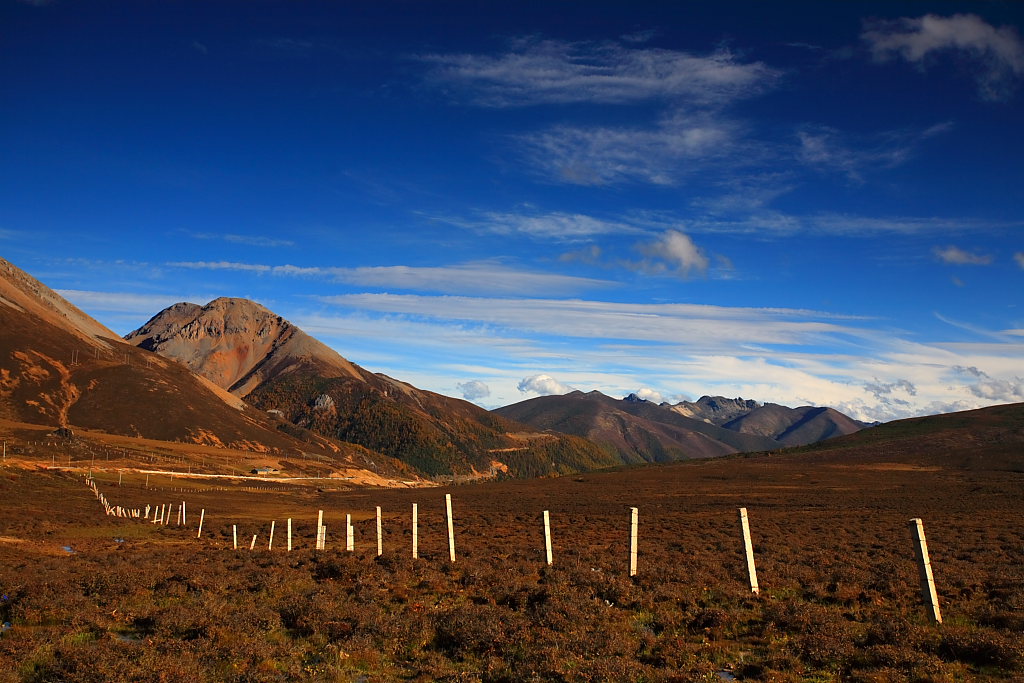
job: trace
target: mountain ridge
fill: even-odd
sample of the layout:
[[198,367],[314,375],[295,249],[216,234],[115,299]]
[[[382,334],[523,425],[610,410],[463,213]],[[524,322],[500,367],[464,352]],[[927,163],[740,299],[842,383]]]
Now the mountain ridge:
[[804,444],[854,432],[862,427],[859,423],[833,409],[808,406],[795,409],[771,403],[763,404],[749,399],[705,396],[695,402],[655,404],[632,393],[620,400],[596,391],[588,392],[575,391],[562,395],[538,397],[493,410],[497,414],[535,426],[582,436],[613,450],[626,462],[663,462],[667,460],[711,457],[745,451],[763,451]]
[[363,369],[261,305],[245,299],[222,297],[202,306],[180,303],[160,311],[125,340],[185,365],[262,410],[276,410],[292,423],[328,437],[359,445],[401,460],[429,476],[498,470],[525,476],[570,472],[616,464],[616,460],[586,440],[558,433],[532,433],[530,427],[497,417],[473,403],[416,388],[406,382]]

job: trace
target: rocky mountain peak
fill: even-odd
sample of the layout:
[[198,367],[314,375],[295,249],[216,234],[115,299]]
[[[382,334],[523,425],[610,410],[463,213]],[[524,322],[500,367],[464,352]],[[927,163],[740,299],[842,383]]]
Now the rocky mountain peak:
[[142,327],[125,336],[128,342],[181,362],[192,370],[237,395],[244,396],[265,380],[300,366],[312,368],[321,376],[332,377],[346,375],[360,377],[359,370],[327,346],[307,335],[287,320],[258,303],[243,298],[221,297],[203,306],[185,303],[176,304],[160,312]]

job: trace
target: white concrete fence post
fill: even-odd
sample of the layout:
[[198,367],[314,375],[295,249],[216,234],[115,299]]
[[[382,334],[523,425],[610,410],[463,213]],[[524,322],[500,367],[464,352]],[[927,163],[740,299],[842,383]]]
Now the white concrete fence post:
[[745,559],[751,592],[757,594],[759,593],[759,588],[751,540],[747,510],[746,508],[739,508],[739,517],[743,540],[743,546]]
[[909,526],[914,545],[914,550],[918,566],[921,593],[929,612],[929,616],[935,624],[942,624],[942,619],[923,526],[923,520],[919,518],[909,519]]
[[549,510],[544,510],[543,514],[544,534],[545,540],[546,562],[549,567],[553,564],[552,544],[550,526]]
[[637,576],[638,545],[638,507],[630,507],[630,529],[629,564],[629,576]]
[[411,532],[412,530],[412,559],[418,559],[418,505],[412,502]]
[[448,536],[448,541],[450,561],[454,563],[456,559],[453,519],[451,494],[446,494],[445,498]]
[[377,545],[377,557],[381,556],[383,552],[382,531],[382,519],[381,506],[376,506],[376,523]]

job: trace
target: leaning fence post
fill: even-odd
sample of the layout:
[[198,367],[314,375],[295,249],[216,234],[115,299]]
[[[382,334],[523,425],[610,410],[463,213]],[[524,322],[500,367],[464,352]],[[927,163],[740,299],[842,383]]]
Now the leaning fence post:
[[750,534],[748,517],[746,508],[739,508],[739,518],[742,532],[744,552],[750,585],[752,593],[759,594],[759,589],[754,559]]
[[918,565],[921,592],[929,611],[929,615],[934,623],[938,624],[942,623],[942,619],[923,526],[923,520],[919,518],[909,519],[909,525],[914,544],[914,549]]
[[273,540],[276,520],[272,520],[269,534],[268,547],[268,551],[272,550]]
[[638,508],[631,507],[630,539],[629,570],[629,576],[636,576],[637,572],[637,564],[638,552],[637,548],[638,526]]
[[254,550],[257,537],[257,534],[254,534],[250,545],[250,551]]
[[418,558],[418,507],[417,503],[412,503],[412,516],[411,520],[412,542],[412,558],[414,559]]
[[549,511],[544,509],[543,513],[544,533],[545,538],[546,560],[548,566],[552,565],[553,559],[550,526]]
[[455,545],[453,523],[452,507],[451,494],[446,494],[445,498],[446,502],[446,510],[448,534],[448,540],[450,561],[454,563],[456,559]]
[[382,525],[381,506],[376,506],[376,521],[377,543],[377,555],[378,557],[382,555]]
[[205,509],[201,509],[201,515],[198,532],[197,534],[197,538],[201,537],[203,523],[205,515]]

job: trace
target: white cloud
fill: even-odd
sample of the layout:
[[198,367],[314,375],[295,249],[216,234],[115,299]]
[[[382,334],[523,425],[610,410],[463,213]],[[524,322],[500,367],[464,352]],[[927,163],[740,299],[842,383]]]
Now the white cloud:
[[456,386],[466,400],[475,401],[490,396],[490,389],[484,382],[477,380],[470,380],[470,381],[459,383]]
[[639,398],[656,403],[662,403],[664,400],[662,393],[650,388],[644,387],[634,392]]
[[523,393],[535,393],[541,395],[559,395],[571,392],[573,388],[564,384],[547,374],[538,374],[522,379],[517,386],[518,390]]
[[56,292],[83,310],[122,313],[130,313],[150,317],[168,306],[184,301],[201,304],[205,304],[216,297],[210,296],[159,294],[141,294],[118,292],[107,292],[67,289],[55,290]]
[[266,265],[223,261],[195,261],[191,262],[169,262],[164,265],[169,267],[173,267],[193,269],[216,270],[243,271],[263,273],[269,273],[273,271],[274,267]]
[[[350,310],[339,316],[292,317],[306,331],[338,339],[339,351],[359,363],[363,357],[345,352],[355,344],[385,365],[387,373],[407,380],[422,377],[435,392],[452,386],[452,375],[463,382],[486,380],[494,406],[518,401],[520,378],[526,389],[539,366],[564,389],[598,390],[617,397],[643,386],[664,396],[715,394],[745,397],[791,405],[826,405],[863,420],[883,420],[978,407],[1004,401],[1018,385],[1024,348],[1021,330],[973,331],[987,339],[982,343],[912,343],[887,329],[874,329],[875,322],[811,311],[660,304],[624,304],[601,302],[354,295],[327,299]],[[954,371],[957,366],[980,368],[993,382]],[[434,375],[422,374],[426,357]]]
[[607,104],[633,103],[657,99],[685,101],[705,105],[720,103],[760,92],[778,79],[780,73],[759,62],[743,62],[730,52],[723,50],[704,56],[657,48],[628,46],[613,42],[569,42],[531,38],[513,40],[509,51],[496,55],[472,54],[424,55],[423,60],[436,66],[429,76],[434,82],[463,90],[468,101],[481,106],[502,107],[585,102]]
[[976,78],[979,94],[983,99],[992,100],[1006,99],[1019,79],[1024,75],[1024,44],[1013,27],[1007,26],[996,28],[974,14],[959,14],[947,17],[930,14],[915,18],[903,18],[893,21],[868,23],[862,35],[877,60],[883,61],[895,54],[909,62],[924,65],[933,53],[954,52],[967,57],[977,68]]
[[735,308],[689,304],[643,304],[565,299],[499,299],[476,297],[367,294],[320,297],[321,301],[341,306],[384,314],[410,315],[425,318],[463,321],[538,334],[557,335],[579,339],[617,339],[686,345],[694,353],[709,349],[744,348],[767,344],[812,344],[833,336],[861,337],[870,333],[860,328],[838,324],[832,320],[855,320],[818,312],[784,309]]
[[333,281],[362,286],[450,293],[479,292],[495,295],[567,294],[585,290],[615,286],[611,281],[516,269],[494,261],[477,262],[442,267],[384,266],[354,268],[282,265],[276,266],[219,261],[215,262],[198,261],[194,262],[170,262],[168,266],[198,269],[243,271],[283,276],[327,278]]
[[696,161],[704,172],[717,160],[740,163],[733,155],[739,135],[738,125],[723,117],[702,115],[676,115],[648,128],[555,126],[544,131],[518,137],[516,142],[530,164],[554,181],[580,185],[601,185],[613,183],[640,182],[670,186],[687,174],[697,172]]
[[533,214],[490,212],[482,215],[482,220],[471,222],[463,222],[459,224],[498,234],[524,234],[532,237],[564,241],[573,241],[600,235],[637,233],[644,232],[644,229],[626,222],[602,219],[584,214],[557,212]]
[[878,215],[874,216],[840,213],[791,214],[762,206],[775,195],[769,190],[740,186],[745,196],[738,196],[732,192],[719,196],[703,197],[691,203],[695,210],[686,215],[671,211],[636,211],[624,214],[617,220],[650,232],[677,229],[684,221],[687,234],[735,234],[770,239],[801,234],[871,237],[887,234],[912,235],[938,233],[947,236],[954,234],[1009,232],[1024,228],[1024,221],[997,221],[966,217]]
[[1019,376],[1015,376],[1005,379],[994,378],[975,367],[954,366],[951,370],[960,375],[969,378],[969,383],[968,387],[972,394],[980,398],[992,401],[1011,402],[1016,402],[1024,400],[1024,379]]
[[864,182],[864,174],[871,170],[893,168],[906,162],[921,143],[935,136],[951,130],[952,126],[948,123],[940,123],[918,131],[897,130],[865,135],[855,136],[824,126],[806,127],[796,133],[799,143],[796,157],[806,165],[820,169],[841,173],[854,182]]
[[670,273],[685,278],[694,274],[703,275],[708,271],[709,259],[690,237],[678,230],[669,230],[658,240],[651,243],[643,244],[638,247],[646,258],[638,263],[629,264],[633,269],[650,274]]
[[1024,269],[1024,252],[1016,252],[1014,255],[1014,259],[1020,268]]
[[969,252],[953,245],[943,248],[935,248],[934,252],[937,258],[943,262],[948,264],[961,265],[988,265],[992,263],[993,259],[991,255]]
[[921,217],[907,216],[888,216],[874,217],[843,214],[819,214],[806,218],[806,224],[808,231],[822,234],[855,236],[860,235],[874,235],[886,233],[904,234],[908,235],[932,233],[972,232],[1009,229],[1019,227],[1021,223],[1001,223],[968,218]]
[[252,235],[244,235],[228,233],[224,234],[216,233],[199,233],[191,232],[187,235],[195,239],[204,240],[217,240],[249,246],[274,248],[279,247],[287,247],[294,246],[294,242],[286,239],[274,238]]

